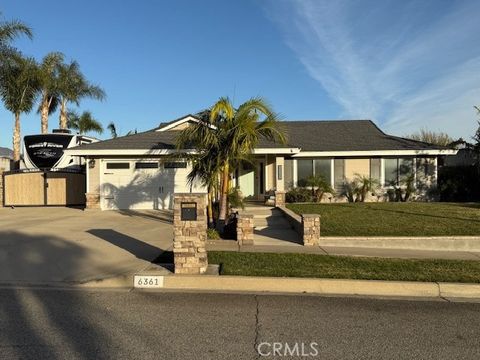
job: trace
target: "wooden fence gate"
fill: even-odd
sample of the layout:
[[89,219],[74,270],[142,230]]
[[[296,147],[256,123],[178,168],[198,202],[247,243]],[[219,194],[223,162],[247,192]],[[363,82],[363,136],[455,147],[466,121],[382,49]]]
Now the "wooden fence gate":
[[80,206],[85,205],[85,193],[86,187],[85,174],[65,171],[39,171],[17,171],[7,172],[3,174],[3,182],[4,206]]

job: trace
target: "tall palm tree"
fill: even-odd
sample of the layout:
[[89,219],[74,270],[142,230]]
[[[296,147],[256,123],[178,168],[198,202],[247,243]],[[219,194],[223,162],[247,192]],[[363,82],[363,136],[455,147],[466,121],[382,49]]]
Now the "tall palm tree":
[[60,99],[60,110],[59,125],[62,130],[67,128],[67,103],[73,103],[78,106],[81,99],[84,98],[90,98],[102,100],[106,97],[104,90],[97,86],[91,84],[86,80],[85,76],[81,73],[79,65],[75,60],[67,64],[61,64],[59,67],[59,75],[58,88]]
[[48,119],[49,115],[56,110],[59,102],[59,93],[58,89],[59,77],[59,69],[64,60],[64,54],[57,52],[51,52],[46,55],[39,66],[39,70],[41,83],[41,96],[39,110],[41,117],[41,133],[43,134],[48,133]]
[[67,124],[68,128],[78,130],[79,134],[84,134],[88,132],[95,132],[99,134],[103,134],[103,127],[100,122],[95,119],[89,111],[85,111],[80,115],[73,111],[67,111]]
[[177,149],[195,149],[199,152],[212,152],[216,154],[218,165],[212,169],[220,173],[221,181],[220,212],[217,227],[222,228],[225,223],[228,207],[228,195],[230,188],[230,172],[239,161],[248,158],[262,137],[274,141],[285,142],[285,135],[278,121],[278,117],[273,111],[266,101],[261,98],[252,98],[235,109],[228,98],[220,98],[210,109],[204,120],[194,124],[181,131],[177,141]]
[[15,118],[13,140],[13,159],[17,168],[20,160],[20,151],[21,135],[20,118],[21,114],[30,112],[33,107],[39,91],[40,84],[37,64],[33,58],[20,56],[22,55],[16,52],[15,56],[10,56],[8,60],[3,60],[0,69],[0,95],[3,101],[5,108],[13,113]]
[[[12,20],[10,21],[0,21],[0,48],[10,47],[11,42],[21,35],[25,35],[31,39],[33,36],[32,30],[28,26],[21,22],[17,20]],[[0,11],[0,17],[2,14]]]

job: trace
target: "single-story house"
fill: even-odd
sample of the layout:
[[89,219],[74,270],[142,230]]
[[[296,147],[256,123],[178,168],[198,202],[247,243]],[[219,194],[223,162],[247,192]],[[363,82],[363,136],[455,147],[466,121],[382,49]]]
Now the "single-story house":
[[[286,121],[282,122],[288,138],[286,145],[263,140],[254,150],[254,164],[246,163],[231,174],[235,185],[239,187],[244,197],[261,200],[270,192],[278,193],[278,202],[283,202],[282,195],[291,188],[302,185],[310,175],[320,174],[330,181],[332,186],[338,189],[347,181],[351,181],[357,174],[368,176],[377,180],[385,187],[401,183],[403,178],[411,174],[415,175],[415,183],[425,188],[436,185],[437,161],[439,156],[454,155],[456,150],[385,134],[371,120],[344,120],[340,121]],[[171,154],[176,153],[175,144],[177,134],[191,123],[201,121],[197,115],[188,115],[148,131],[76,147],[66,150],[67,154],[86,158],[87,198],[87,208],[114,209],[172,209],[172,197],[174,192],[205,192],[204,188],[198,183],[189,185],[186,179],[189,169],[189,163],[172,159]],[[338,196],[329,201],[345,201]]]

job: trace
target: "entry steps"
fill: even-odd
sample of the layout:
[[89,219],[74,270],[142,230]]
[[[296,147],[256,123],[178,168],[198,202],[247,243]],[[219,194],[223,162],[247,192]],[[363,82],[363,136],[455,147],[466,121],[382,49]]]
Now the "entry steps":
[[274,207],[260,206],[249,206],[238,210],[239,214],[246,213],[254,216],[254,245],[301,245],[301,241],[297,232],[293,230],[291,225],[280,210]]

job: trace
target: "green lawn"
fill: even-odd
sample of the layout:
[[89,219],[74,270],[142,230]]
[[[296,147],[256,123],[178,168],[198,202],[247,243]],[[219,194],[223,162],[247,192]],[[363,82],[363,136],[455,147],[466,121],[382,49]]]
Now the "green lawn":
[[453,282],[480,283],[480,261],[432,260],[392,259],[331,256],[310,254],[249,253],[229,252],[208,252],[208,261],[212,264],[221,264],[221,275],[265,276],[280,277],[303,277],[349,279],[442,282]]
[[480,235],[480,204],[454,203],[422,203],[418,202],[400,203],[384,202],[386,203],[347,203],[325,204],[287,204],[288,208],[299,214],[317,213],[321,215],[321,236],[439,236],[462,235]]

